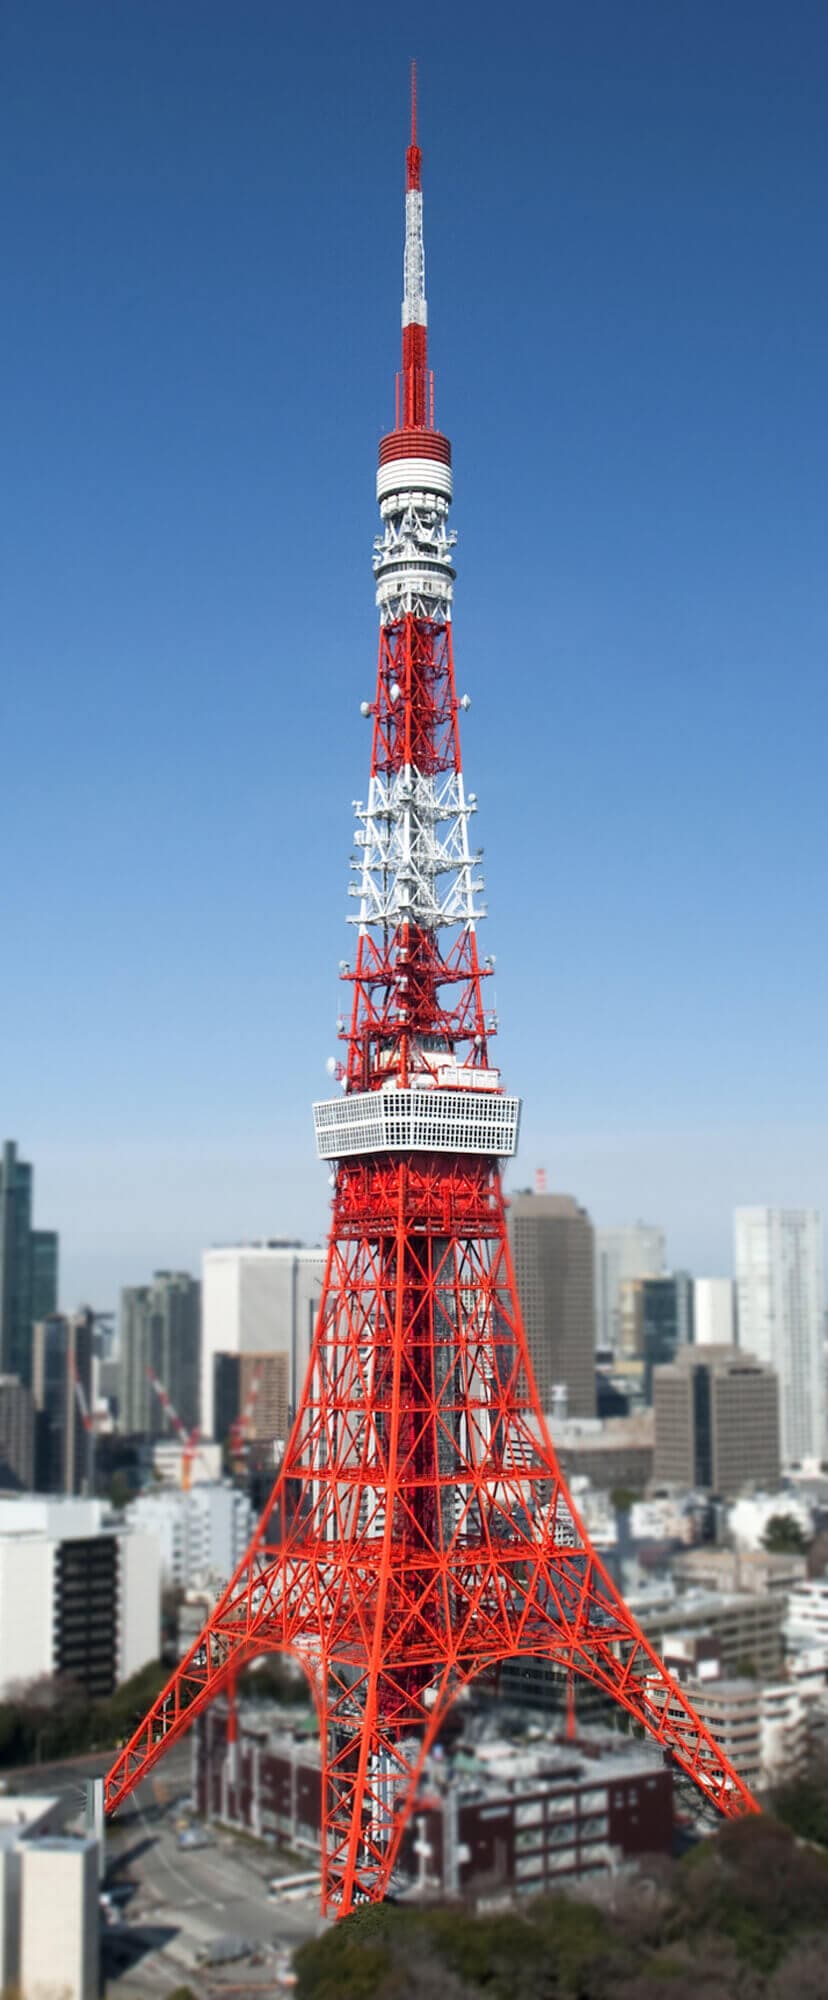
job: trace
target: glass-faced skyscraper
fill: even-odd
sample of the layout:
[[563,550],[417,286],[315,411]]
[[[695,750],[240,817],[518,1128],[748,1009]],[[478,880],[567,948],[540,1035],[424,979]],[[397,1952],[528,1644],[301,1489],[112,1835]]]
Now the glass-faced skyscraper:
[[18,1158],[15,1141],[5,1141],[0,1159],[0,1373],[18,1377],[25,1385],[31,1386],[33,1322],[54,1312],[57,1304],[58,1238],[55,1232],[32,1230],[33,1170],[30,1164]]

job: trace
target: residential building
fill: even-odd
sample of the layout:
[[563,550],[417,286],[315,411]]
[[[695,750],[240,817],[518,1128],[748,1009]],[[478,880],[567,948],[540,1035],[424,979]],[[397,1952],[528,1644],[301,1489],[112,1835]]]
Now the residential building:
[[[672,1774],[658,1750],[646,1743],[624,1743],[615,1736],[590,1736],[566,1745],[551,1735],[528,1748],[500,1739],[458,1745],[453,1770],[436,1761],[426,1774],[423,1797],[401,1847],[397,1872],[406,1887],[475,1904],[500,1889],[527,1896],[569,1887],[577,1877],[611,1875],[619,1863],[652,1853],[670,1854],[673,1834]],[[228,1746],[226,1705],[218,1700],[198,1718],[194,1730],[194,1791],[199,1814],[241,1827],[260,1838],[280,1838],[297,1847],[319,1851],[321,1780],[318,1738],[296,1739],[296,1732],[264,1711],[241,1707],[238,1745]]]
[[744,1207],[735,1211],[735,1252],[738,1342],[776,1372],[779,1382],[782,1463],[786,1466],[823,1458],[826,1442],[824,1352],[824,1272],[822,1215],[815,1209]]
[[33,1171],[31,1164],[18,1158],[16,1142],[5,1141],[0,1158],[0,1373],[16,1376],[27,1387],[31,1386],[33,1320],[55,1311],[57,1303],[58,1238],[54,1232],[32,1229]]
[[792,1589],[787,1605],[786,1632],[788,1644],[791,1649],[800,1652],[813,1648],[828,1650],[828,1576],[819,1579],[798,1581]]
[[203,1352],[201,1398],[201,1429],[204,1436],[217,1437],[215,1402],[215,1356],[280,1352],[289,1358],[289,1406],[297,1407],[306,1374],[327,1255],[325,1248],[275,1240],[268,1242],[211,1249],[203,1255]]
[[54,1314],[35,1323],[33,1334],[32,1386],[37,1419],[36,1455],[36,1482],[39,1491],[76,1494],[92,1486],[90,1440],[87,1424],[93,1405],[94,1316],[88,1308],[73,1315]]
[[139,1496],[126,1507],[127,1527],[153,1539],[159,1549],[163,1584],[187,1589],[208,1575],[220,1585],[227,1581],[243,1556],[255,1524],[249,1497],[228,1482],[194,1485],[188,1490],[167,1489]]
[[657,1367],[653,1373],[655,1424],[654,1479],[711,1492],[730,1499],[748,1485],[770,1486],[779,1482],[779,1400],[776,1374],[752,1356],[737,1349],[693,1346],[680,1350],[671,1366]]
[[543,1194],[519,1194],[510,1202],[509,1231],[519,1297],[530,1358],[543,1410],[552,1411],[558,1386],[565,1386],[569,1417],[589,1417],[595,1414],[594,1248],[592,1223],[586,1211],[569,1195]]
[[160,1382],[187,1431],[199,1427],[201,1328],[201,1288],[198,1281],[185,1272],[157,1271],[149,1285],[127,1288],[121,1293],[119,1418],[122,1431],[158,1437],[170,1428],[164,1405],[152,1385],[149,1372]]
[[44,1676],[67,1675],[93,1698],[101,1698],[160,1653],[160,1557],[153,1537],[127,1529],[100,1501],[62,1497],[22,1496],[0,1499],[0,1700],[12,1684],[32,1681]]
[[694,1340],[697,1345],[732,1346],[736,1341],[734,1285],[731,1279],[721,1277],[695,1278],[693,1285],[694,1317]]
[[17,1795],[0,1798],[0,1988],[4,1994],[19,1994],[22,2000],[97,2000],[99,1985],[98,1843],[92,1835],[67,1836],[63,1830],[67,1814],[67,1797]]
[[597,1350],[610,1349],[617,1354],[620,1344],[620,1288],[623,1280],[660,1276],[664,1273],[665,1237],[661,1228],[641,1223],[635,1225],[596,1229],[594,1236],[595,1273],[594,1278],[595,1324],[595,1341]]
[[34,1407],[31,1391],[14,1376],[0,1376],[0,1489],[30,1491],[34,1484]]

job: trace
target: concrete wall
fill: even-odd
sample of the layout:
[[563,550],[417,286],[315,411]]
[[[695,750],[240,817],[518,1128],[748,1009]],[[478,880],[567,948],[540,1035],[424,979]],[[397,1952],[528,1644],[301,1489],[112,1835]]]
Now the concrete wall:
[[53,1614],[53,1581],[55,1544],[44,1537],[23,1535],[0,1539],[0,1698],[5,1697],[12,1683],[30,1681],[53,1672],[54,1655]]
[[21,1844],[22,1881],[21,1886],[20,1969],[21,2000],[97,2000],[99,1949],[97,1851],[94,1839],[48,1838]]
[[131,1532],[119,1537],[119,1576],[120,1598],[118,1681],[124,1681],[148,1662],[158,1659],[160,1652],[161,1553],[157,1540],[149,1533]]

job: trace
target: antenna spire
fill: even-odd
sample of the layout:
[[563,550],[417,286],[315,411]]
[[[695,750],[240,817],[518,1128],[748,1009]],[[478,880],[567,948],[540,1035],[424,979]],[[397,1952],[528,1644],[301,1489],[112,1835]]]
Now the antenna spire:
[[416,60],[412,60],[411,69],[411,137],[406,156],[407,182],[407,190],[421,190],[421,151],[417,142],[417,69]]

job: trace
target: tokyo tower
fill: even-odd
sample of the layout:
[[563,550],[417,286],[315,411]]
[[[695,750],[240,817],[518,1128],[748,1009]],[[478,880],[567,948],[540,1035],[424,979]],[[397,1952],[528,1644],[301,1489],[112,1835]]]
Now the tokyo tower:
[[428,366],[420,154],[414,88],[407,154],[402,351],[394,429],[380,441],[377,488],[381,527],[373,555],[380,628],[375,700],[362,706],[373,727],[368,798],[356,806],[353,963],[344,963],[337,1094],[313,1107],[318,1153],[332,1168],[334,1191],[326,1266],[308,1373],[279,1476],[252,1543],[201,1634],[107,1774],[106,1810],[116,1807],[216,1694],[232,1688],[240,1668],[267,1649],[292,1654],[309,1678],[318,1716],[322,1764],[322,1908],[335,1915],[386,1893],[432,1746],[459,1691],[510,1657],[542,1657],[618,1701],[725,1816],[757,1811],[755,1801],[633,1619],[586,1535],[557,1464],[532,1376],[508,1244],[500,1165],[517,1151],[520,1100],[506,1093],[490,1050],[496,1022],[485,997],[492,962],[477,955],[482,883],[470,831],[477,803],[464,778],[452,642],[453,549],[451,444],[435,426],[433,377]]

